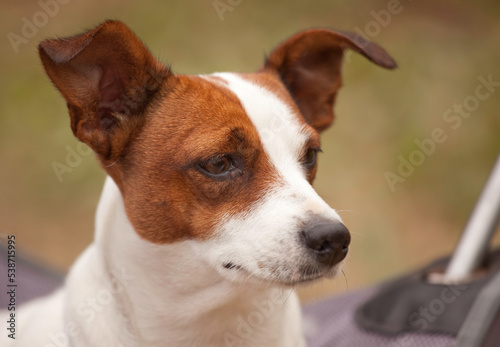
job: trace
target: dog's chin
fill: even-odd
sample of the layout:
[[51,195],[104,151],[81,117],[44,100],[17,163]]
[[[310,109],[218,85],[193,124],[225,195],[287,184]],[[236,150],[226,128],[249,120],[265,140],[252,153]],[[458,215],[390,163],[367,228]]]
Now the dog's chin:
[[250,284],[257,286],[267,286],[272,285],[282,287],[293,287],[311,284],[322,279],[333,279],[341,270],[341,263],[332,267],[306,266],[298,267],[294,270],[286,271],[282,273],[276,273],[276,271],[264,271],[272,269],[262,269],[263,271],[256,272],[248,270],[241,266],[236,265],[229,267],[225,266],[225,271],[223,271],[223,276],[231,281],[235,283]]
[[292,287],[303,285],[308,285],[323,279],[331,279],[336,277],[341,270],[340,264],[339,264],[330,268],[307,272],[294,275],[287,279],[280,278],[275,280],[276,284],[285,286]]

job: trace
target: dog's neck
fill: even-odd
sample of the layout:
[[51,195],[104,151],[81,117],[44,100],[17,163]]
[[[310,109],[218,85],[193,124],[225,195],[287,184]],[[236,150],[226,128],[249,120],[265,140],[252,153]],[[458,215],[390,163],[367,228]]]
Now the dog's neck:
[[[121,338],[125,346],[163,346],[168,341],[169,346],[283,346],[287,344],[285,329],[296,329],[293,335],[301,334],[296,319],[300,312],[290,312],[297,304],[295,294],[290,290],[272,289],[232,283],[223,278],[200,257],[192,240],[168,245],[156,245],[142,239],[135,232],[126,215],[121,195],[113,180],[107,178],[96,216],[96,233],[95,242],[76,264],[74,270],[85,267],[89,288],[84,290],[75,288],[76,296],[69,298],[69,306],[79,312],[79,316],[71,318],[81,321],[86,343],[102,342],[108,335]],[[88,303],[88,297],[97,299],[94,307]],[[67,284],[72,286],[73,273],[82,271],[72,271]],[[82,301],[86,310],[82,309]]]

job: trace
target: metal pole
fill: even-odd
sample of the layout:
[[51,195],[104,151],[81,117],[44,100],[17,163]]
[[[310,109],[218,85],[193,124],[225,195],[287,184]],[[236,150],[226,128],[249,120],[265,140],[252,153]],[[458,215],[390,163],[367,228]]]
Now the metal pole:
[[472,213],[465,228],[446,271],[444,279],[449,282],[459,282],[465,280],[476,270],[484,256],[488,250],[488,246],[497,226],[500,215],[500,154],[488,180]]

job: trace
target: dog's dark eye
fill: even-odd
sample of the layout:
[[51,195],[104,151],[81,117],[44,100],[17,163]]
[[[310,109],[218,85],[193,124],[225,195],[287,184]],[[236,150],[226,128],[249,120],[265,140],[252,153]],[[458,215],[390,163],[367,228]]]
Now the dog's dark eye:
[[315,164],[317,160],[317,152],[321,150],[318,148],[308,148],[303,158],[303,164],[308,168],[312,168]]
[[214,176],[220,178],[221,178],[227,174],[233,169],[234,169],[234,165],[230,157],[223,155],[225,156],[216,156],[211,158],[200,164],[201,169],[210,176]]

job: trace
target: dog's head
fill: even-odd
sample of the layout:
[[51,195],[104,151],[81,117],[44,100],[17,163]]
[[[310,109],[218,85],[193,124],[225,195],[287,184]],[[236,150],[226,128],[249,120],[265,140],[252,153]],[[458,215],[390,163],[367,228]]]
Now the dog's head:
[[240,278],[285,284],[294,284],[335,274],[348,249],[350,236],[337,213],[322,200],[311,186],[317,170],[317,154],[320,149],[319,133],[332,123],[334,116],[332,109],[341,81],[341,64],[344,50],[348,48],[359,52],[378,65],[388,68],[396,67],[394,61],[382,48],[353,34],[321,29],[308,30],[292,36],[273,51],[258,72],[246,74],[227,73],[199,76],[177,75],[156,60],[136,36],[121,22],[107,21],[95,29],[74,37],[43,41],[38,49],[48,76],[66,99],[74,135],[95,151],[104,168],[120,188],[128,217],[138,235],[152,243],[163,244],[191,240],[202,257],[225,277],[236,281]]

